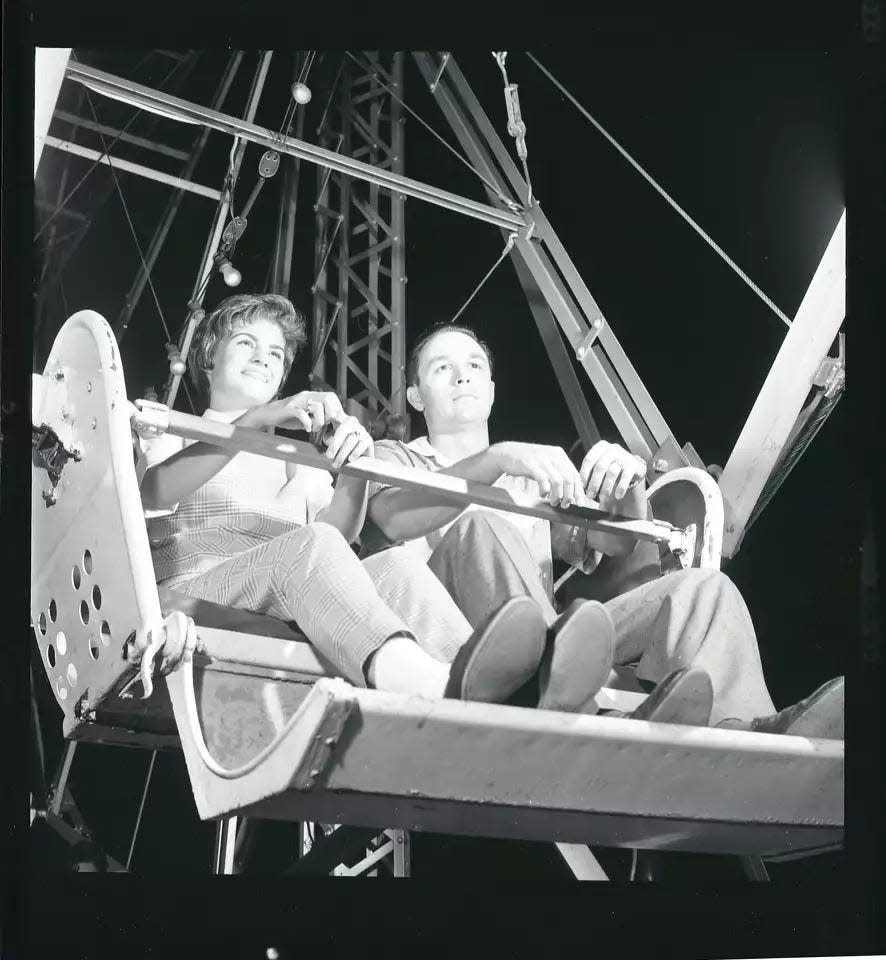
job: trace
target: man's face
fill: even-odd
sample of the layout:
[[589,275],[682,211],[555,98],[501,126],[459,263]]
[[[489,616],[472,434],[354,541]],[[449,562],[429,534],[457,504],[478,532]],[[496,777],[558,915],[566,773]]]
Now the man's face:
[[414,408],[422,412],[430,429],[440,429],[487,422],[494,399],[494,388],[488,359],[482,347],[472,338],[464,333],[443,331],[430,339],[422,348],[418,364],[418,382],[408,388],[407,397]]
[[282,381],[285,354],[283,334],[279,326],[272,321],[259,318],[251,323],[237,326],[216,348],[213,357],[213,369],[207,372],[210,386],[210,406],[217,410],[236,410],[268,403],[276,394]]

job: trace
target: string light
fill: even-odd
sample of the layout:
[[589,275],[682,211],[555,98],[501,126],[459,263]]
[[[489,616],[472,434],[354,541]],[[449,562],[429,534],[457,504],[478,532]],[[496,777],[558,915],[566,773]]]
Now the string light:
[[230,287],[235,287],[239,286],[242,280],[242,274],[237,268],[233,266],[228,258],[223,254],[217,254],[216,259],[217,267],[226,285]]
[[296,103],[303,105],[307,104],[312,99],[312,93],[310,89],[306,84],[296,81],[291,88],[291,94]]

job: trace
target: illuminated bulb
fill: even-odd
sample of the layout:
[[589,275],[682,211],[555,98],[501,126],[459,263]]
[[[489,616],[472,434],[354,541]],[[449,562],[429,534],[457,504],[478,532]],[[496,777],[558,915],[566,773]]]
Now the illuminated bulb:
[[242,280],[242,275],[228,260],[222,260],[219,265],[219,269],[226,284],[230,287],[238,287]]
[[180,356],[174,356],[170,362],[170,372],[175,376],[182,377],[186,372],[186,365]]
[[305,105],[311,100],[312,96],[311,90],[304,84],[299,82],[297,82],[292,85],[291,92],[294,99],[298,104]]

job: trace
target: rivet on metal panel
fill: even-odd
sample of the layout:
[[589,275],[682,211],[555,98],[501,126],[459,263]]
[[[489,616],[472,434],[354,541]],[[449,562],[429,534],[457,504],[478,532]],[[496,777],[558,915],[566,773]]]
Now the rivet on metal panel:
[[319,768],[315,768],[311,770],[310,774],[310,778],[312,779],[318,777],[320,774],[320,770]]
[[653,460],[652,467],[655,472],[663,473],[668,471],[669,467],[668,461],[662,458],[657,458]]
[[91,393],[92,391],[92,383],[88,381],[86,386],[87,392]]
[[331,747],[335,746],[336,742],[336,738],[332,737],[328,737],[325,741],[326,746]]
[[97,426],[97,421],[94,417],[91,421],[90,426],[91,424],[91,429],[95,430]]

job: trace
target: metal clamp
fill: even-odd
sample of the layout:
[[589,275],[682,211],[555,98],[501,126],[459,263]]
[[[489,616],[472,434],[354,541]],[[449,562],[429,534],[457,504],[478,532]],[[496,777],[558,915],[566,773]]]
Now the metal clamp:
[[169,427],[169,408],[165,404],[143,399],[135,400],[136,411],[131,414],[130,422],[132,427],[139,437],[150,438],[166,433]]
[[529,158],[525,140],[527,129],[525,124],[522,120],[519,101],[518,88],[517,84],[509,84],[504,89],[508,120],[507,129],[509,134],[515,139],[518,156],[523,160]]
[[684,529],[674,528],[669,538],[668,545],[669,550],[676,556],[682,568],[690,567],[694,558],[697,536],[697,524],[690,524]]

